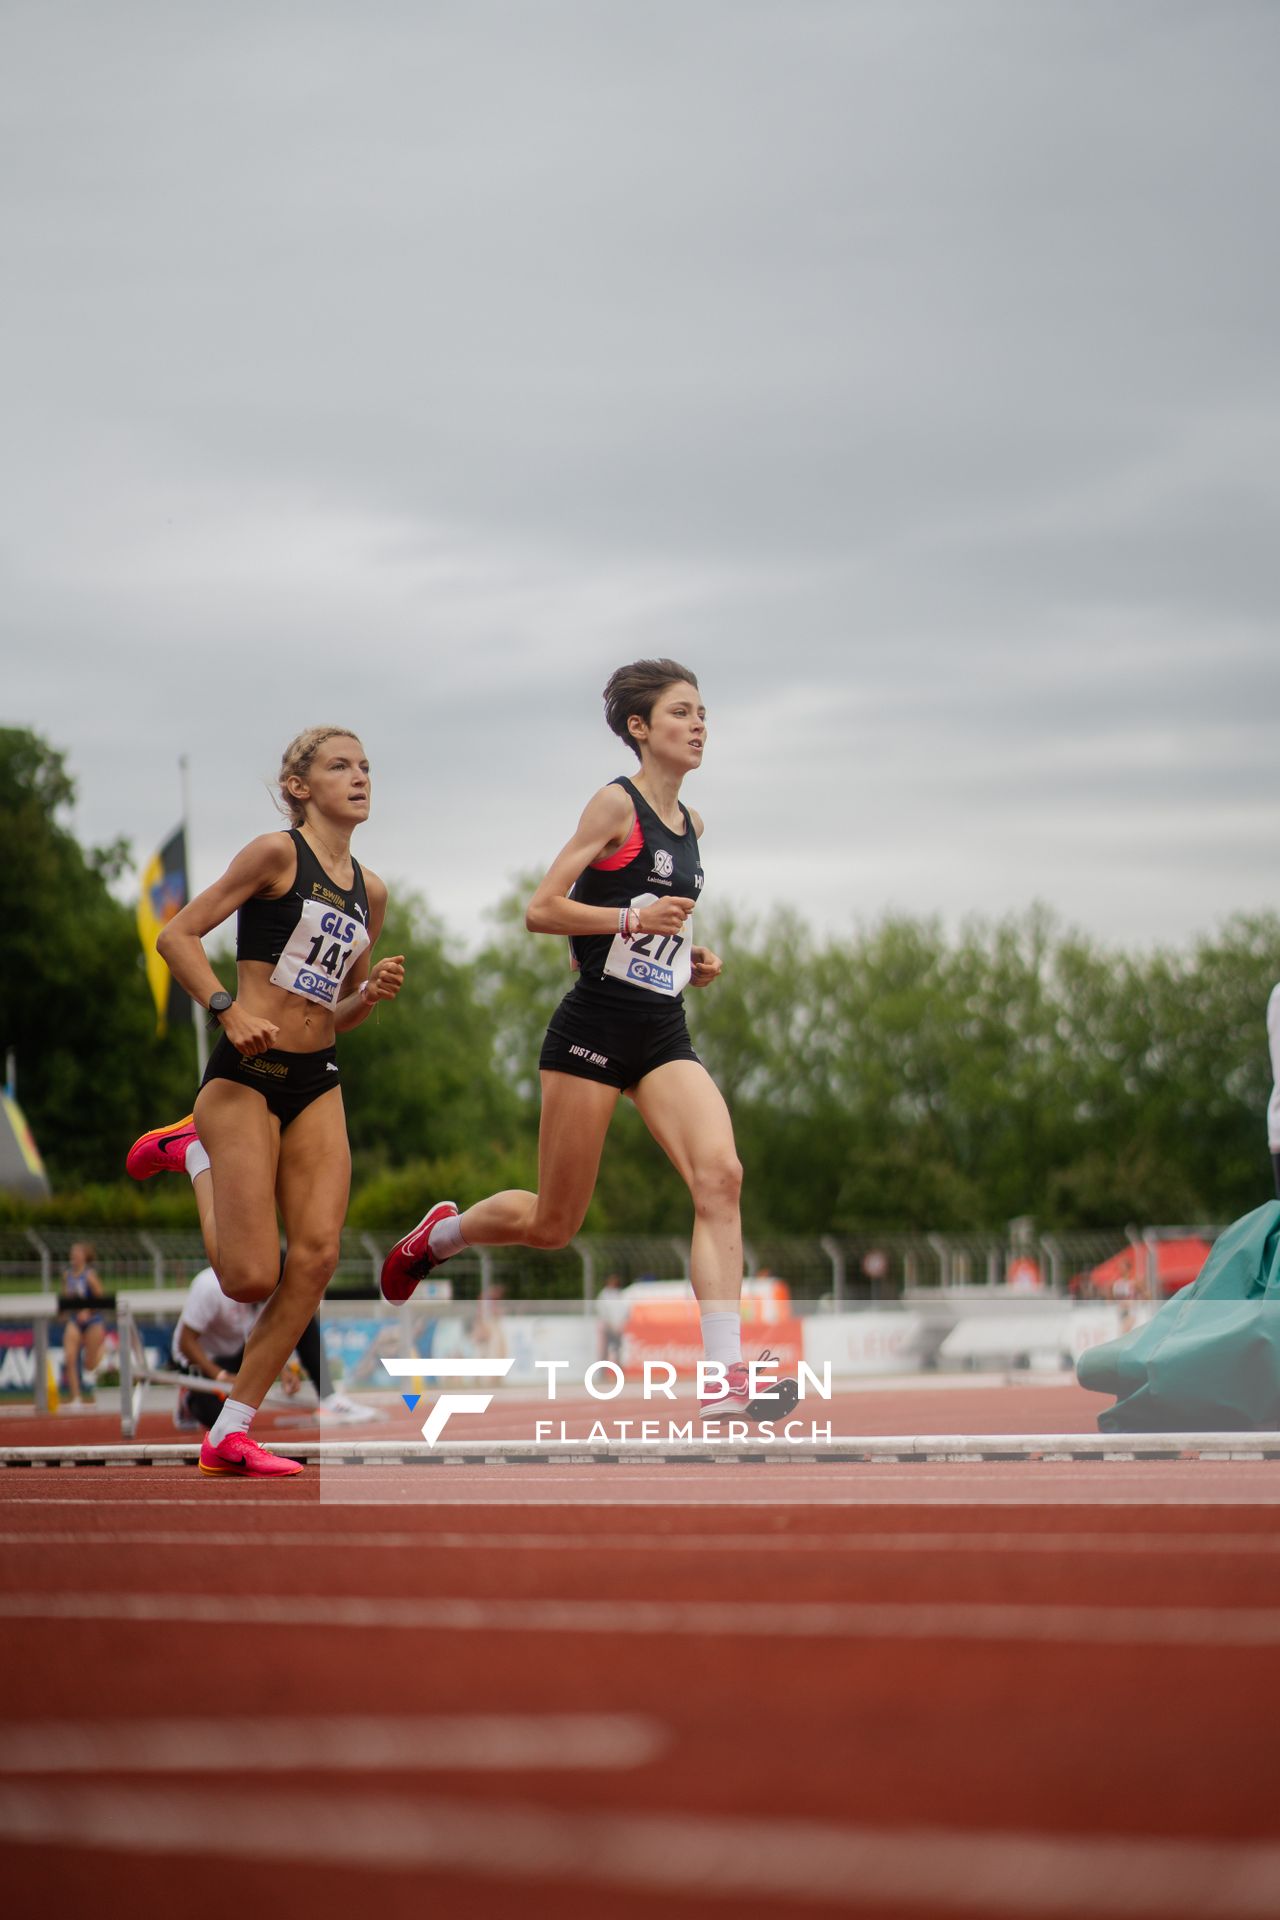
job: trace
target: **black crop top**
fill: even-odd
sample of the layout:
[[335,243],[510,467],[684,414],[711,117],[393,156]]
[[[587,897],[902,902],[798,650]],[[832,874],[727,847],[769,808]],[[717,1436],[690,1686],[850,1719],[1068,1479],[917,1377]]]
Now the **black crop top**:
[[[629,778],[620,775],[613,783],[624,788],[636,812],[631,833],[624,845],[588,866],[573,885],[570,897],[584,904],[614,907],[671,895],[698,900],[704,878],[696,834],[688,810],[680,803],[686,831],[678,835],[662,820]],[[609,934],[570,936],[571,959],[580,974],[579,986],[588,993],[639,1006],[654,994],[678,1000],[682,983],[688,978],[688,950],[693,934],[690,920],[683,936],[636,935],[622,941]]]
[[273,965],[272,982],[325,1006],[337,1000],[343,978],[369,944],[367,892],[361,867],[353,858],[353,886],[344,891],[326,873],[299,829],[288,830],[295,849],[296,865],[293,887],[278,899],[252,898],[243,903],[237,914],[237,959],[260,961]]

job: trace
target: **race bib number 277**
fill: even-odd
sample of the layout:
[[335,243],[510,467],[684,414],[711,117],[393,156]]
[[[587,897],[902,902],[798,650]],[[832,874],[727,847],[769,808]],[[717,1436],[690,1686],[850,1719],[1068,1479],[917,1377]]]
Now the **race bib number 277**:
[[[693,937],[693,924],[691,915],[677,934],[639,933],[631,936],[615,935],[603,968],[605,975],[669,998],[677,997],[688,984],[691,976],[691,957]],[[647,893],[635,897],[630,904],[638,909],[653,904],[658,897]]]

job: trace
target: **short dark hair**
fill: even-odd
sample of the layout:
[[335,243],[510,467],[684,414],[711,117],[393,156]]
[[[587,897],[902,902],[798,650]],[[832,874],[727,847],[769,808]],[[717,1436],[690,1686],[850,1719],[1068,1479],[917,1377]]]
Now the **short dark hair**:
[[611,675],[603,694],[606,721],[610,729],[640,757],[639,745],[628,730],[627,721],[634,714],[649,722],[655,702],[665,688],[678,682],[686,682],[698,688],[697,678],[690,669],[669,658],[654,660],[640,660],[620,668]]

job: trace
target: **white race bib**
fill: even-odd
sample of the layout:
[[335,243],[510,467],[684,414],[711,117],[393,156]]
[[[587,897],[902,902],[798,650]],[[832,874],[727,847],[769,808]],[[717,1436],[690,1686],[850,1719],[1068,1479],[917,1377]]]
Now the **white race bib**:
[[[640,933],[631,936],[615,935],[604,965],[604,974],[668,998],[677,997],[690,982],[694,916],[690,915],[677,934]],[[646,893],[635,897],[630,904],[639,909],[655,903],[657,896]]]
[[344,975],[370,944],[368,934],[361,922],[319,901],[311,900],[304,903],[292,933],[270,978],[273,983],[323,1006],[336,1005]]

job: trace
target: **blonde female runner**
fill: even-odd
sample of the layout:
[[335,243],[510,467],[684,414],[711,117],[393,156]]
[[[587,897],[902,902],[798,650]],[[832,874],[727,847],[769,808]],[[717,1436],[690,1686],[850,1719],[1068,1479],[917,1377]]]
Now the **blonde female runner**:
[[[234,1301],[266,1303],[251,1332],[230,1395],[202,1447],[199,1466],[207,1473],[284,1476],[302,1467],[257,1445],[249,1433],[254,1414],[315,1311],[336,1266],[349,1192],[351,1167],[334,1036],[359,1025],[378,1002],[395,998],[404,979],[403,955],[369,963],[386,912],[386,887],[351,856],[351,835],[370,813],[370,770],[359,738],[346,729],[318,726],[299,735],[285,751],[278,779],[282,805],[292,823],[287,831],[262,834],[237,854],[222,877],[180,911],[161,933],[158,947],[175,978],[221,1028],[190,1120],[144,1135],[128,1154],[127,1169],[137,1178],[184,1165],[195,1183],[209,1258],[224,1292]],[[237,993],[223,991],[204,953],[201,938],[237,912]],[[288,1248],[281,1268],[277,1205]]]

